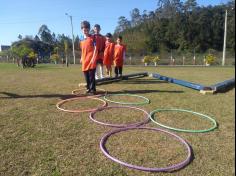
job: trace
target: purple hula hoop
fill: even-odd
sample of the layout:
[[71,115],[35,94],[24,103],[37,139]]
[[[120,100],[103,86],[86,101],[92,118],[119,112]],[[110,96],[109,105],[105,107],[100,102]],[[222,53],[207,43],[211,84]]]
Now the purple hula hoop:
[[[128,167],[134,169],[143,171],[154,172],[169,172],[181,169],[182,168],[188,164],[191,160],[191,150],[189,145],[185,140],[173,133],[160,129],[156,128],[140,127],[131,127],[127,128],[123,128],[114,130],[109,132],[103,136],[100,142],[100,148],[107,158],[108,158],[120,164]],[[111,135],[124,131],[130,130],[134,130],[136,129],[140,130],[138,129],[150,130],[159,131],[165,133],[166,133],[176,138],[182,143],[184,144],[187,149],[188,153],[188,154],[187,158],[183,161],[177,164],[172,165],[167,167],[159,168],[151,168],[140,166],[129,164],[125,162],[121,161],[116,158],[112,157],[107,150],[105,146],[107,140]]]
[[[150,121],[149,114],[149,113],[142,109],[137,107],[129,106],[106,106],[108,107],[103,107],[96,110],[92,112],[91,112],[89,116],[91,120],[98,124],[112,127],[120,128],[127,127],[131,127],[138,126],[148,123]],[[137,123],[127,124],[114,124],[106,123],[96,120],[94,116],[95,116],[96,113],[107,109],[111,109],[113,108],[126,108],[133,109],[141,111],[145,113],[145,117],[147,117],[142,121]]]

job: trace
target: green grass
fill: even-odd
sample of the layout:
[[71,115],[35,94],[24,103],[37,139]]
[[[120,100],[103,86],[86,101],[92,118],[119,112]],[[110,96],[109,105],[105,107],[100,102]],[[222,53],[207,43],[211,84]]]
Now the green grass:
[[[175,175],[184,176],[195,175],[199,176],[206,175],[235,175],[234,167],[235,161],[235,108],[235,88],[227,92],[213,95],[202,95],[198,91],[177,85],[166,83],[150,78],[135,79],[99,86],[111,93],[131,93],[145,96],[151,100],[150,104],[139,106],[149,112],[158,108],[182,108],[205,114],[215,118],[220,126],[212,132],[199,134],[175,132],[189,142],[193,149],[194,159],[186,168],[173,173],[151,173],[133,170],[113,162],[105,157],[99,149],[99,142],[103,134],[111,129],[92,122],[88,117],[89,113],[67,113],[57,110],[55,105],[60,100],[70,96],[72,90],[78,88],[78,83],[85,82],[79,66],[72,66],[68,68],[64,68],[59,65],[39,65],[33,69],[23,69],[11,64],[0,64],[0,152],[0,175],[15,176],[23,175],[46,176],[65,176],[69,175],[88,176],[128,176]],[[135,130],[128,133],[123,132],[110,137],[106,145],[111,154],[126,162],[149,167],[164,167],[182,161],[186,156],[186,152],[181,144],[169,136],[162,133]],[[129,67],[124,67],[124,74],[147,71],[151,73],[157,72],[163,75],[206,85],[211,85],[234,77],[235,67]],[[185,113],[174,113],[162,112],[157,114],[161,123],[172,126],[195,129],[202,129],[210,127],[210,122]],[[143,120],[143,113],[133,110],[120,109],[120,110],[109,110],[97,114],[96,118],[101,121],[115,123],[128,123]],[[63,105],[67,108],[86,108],[100,105],[100,102],[85,100]],[[133,97],[122,98],[112,96],[113,100],[133,102],[140,100]],[[159,127],[151,122],[145,126],[152,127]]]

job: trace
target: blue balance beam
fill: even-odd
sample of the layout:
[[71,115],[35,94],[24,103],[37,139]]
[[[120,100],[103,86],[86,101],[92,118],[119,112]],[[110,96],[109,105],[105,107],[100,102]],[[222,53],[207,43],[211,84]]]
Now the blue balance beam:
[[140,78],[148,76],[148,72],[143,72],[139,73],[135,73],[131,74],[123,75],[120,77],[111,77],[99,79],[96,80],[96,84],[98,85],[107,84],[120,81],[130,79]]
[[211,86],[212,89],[217,92],[227,91],[229,89],[235,86],[235,78],[231,78],[233,79],[226,80],[224,81]]
[[165,76],[163,76],[159,74],[154,73],[150,75],[154,78],[155,78],[165,81],[176,84],[190,88],[197,90],[212,90],[212,88],[211,87],[207,87],[203,85],[198,84],[189,82],[188,81],[180,80],[173,78]]

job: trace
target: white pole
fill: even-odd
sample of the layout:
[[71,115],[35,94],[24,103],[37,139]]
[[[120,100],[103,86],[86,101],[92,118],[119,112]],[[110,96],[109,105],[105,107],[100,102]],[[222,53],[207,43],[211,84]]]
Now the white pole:
[[75,63],[75,53],[74,40],[73,28],[72,17],[73,16],[69,15],[66,13],[66,15],[70,17],[71,26],[72,30],[72,43],[73,55],[74,65]]
[[225,61],[226,49],[226,45],[227,31],[227,9],[225,12],[225,20],[224,33],[224,37],[223,50],[222,65],[223,67],[225,65]]

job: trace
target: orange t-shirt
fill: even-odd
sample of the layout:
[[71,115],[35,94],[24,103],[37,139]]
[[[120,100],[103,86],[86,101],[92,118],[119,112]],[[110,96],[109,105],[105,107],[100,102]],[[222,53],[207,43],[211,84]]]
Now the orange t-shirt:
[[120,67],[118,66],[123,66],[123,58],[124,54],[126,51],[126,46],[122,44],[120,45],[116,44],[115,46],[114,53],[114,65]]
[[112,65],[114,56],[114,52],[115,44],[111,42],[106,42],[105,45],[104,57],[103,62],[104,65]]
[[102,60],[104,55],[105,45],[106,40],[105,37],[100,34],[94,34],[94,38],[96,42],[96,47],[98,52],[96,56],[96,60]]
[[88,70],[95,69],[96,67],[96,59],[93,63],[91,62],[93,55],[96,44],[96,43],[93,36],[90,35],[90,36],[85,39],[84,40],[80,42],[81,53],[82,67],[82,71],[86,71]]

